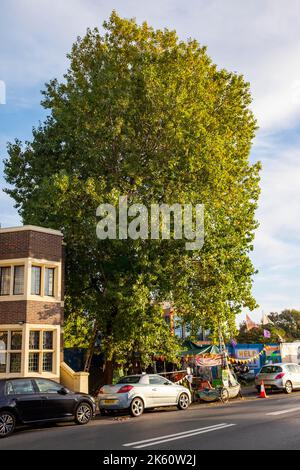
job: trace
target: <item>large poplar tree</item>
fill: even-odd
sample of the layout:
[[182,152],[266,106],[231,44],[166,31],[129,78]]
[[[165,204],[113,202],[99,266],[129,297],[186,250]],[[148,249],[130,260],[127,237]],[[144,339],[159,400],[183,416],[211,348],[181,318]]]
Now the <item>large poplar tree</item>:
[[[33,130],[33,140],[24,144],[17,140],[9,145],[5,168],[6,180],[14,187],[6,190],[14,200],[24,222],[63,230],[66,243],[66,314],[78,312],[102,332],[107,371],[111,371],[114,363],[131,362],[138,350],[145,365],[149,363],[152,353],[163,354],[171,358],[175,351],[175,339],[169,334],[161,314],[160,301],[171,300],[179,317],[196,329],[201,324],[210,329],[215,337],[220,326],[229,334],[235,332],[235,316],[243,307],[254,308],[256,304],[251,293],[254,268],[249,257],[256,227],[255,214],[259,193],[259,164],[250,164],[249,155],[257,124],[250,109],[251,98],[248,84],[241,75],[217,68],[196,40],[180,41],[174,31],[153,29],[145,23],[140,26],[133,20],[122,19],[114,11],[101,34],[98,29],[90,30],[74,44],[69,55],[70,64],[63,81],[51,80],[44,89],[42,105],[50,113],[45,122]],[[116,203],[120,195],[127,195],[129,204],[137,202],[150,207],[151,203],[205,204],[205,242],[201,251],[186,251],[184,240],[98,240],[96,236],[96,207],[102,202]]]

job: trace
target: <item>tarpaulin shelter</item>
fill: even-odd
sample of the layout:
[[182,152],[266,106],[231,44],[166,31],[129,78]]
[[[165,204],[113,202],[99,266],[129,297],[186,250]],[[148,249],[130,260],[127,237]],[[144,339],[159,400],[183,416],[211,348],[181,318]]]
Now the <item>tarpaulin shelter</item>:
[[214,355],[216,354],[220,354],[220,350],[218,346],[214,345],[198,345],[190,340],[186,340],[184,343],[184,348],[186,348],[182,351],[181,356],[185,357],[186,356],[194,356],[210,354]]
[[189,340],[184,341],[185,351],[184,349],[181,354],[181,357],[185,359],[193,359],[193,363],[198,366],[204,366],[211,367],[223,364],[222,363],[222,355],[219,347],[215,345],[203,345],[201,346]]

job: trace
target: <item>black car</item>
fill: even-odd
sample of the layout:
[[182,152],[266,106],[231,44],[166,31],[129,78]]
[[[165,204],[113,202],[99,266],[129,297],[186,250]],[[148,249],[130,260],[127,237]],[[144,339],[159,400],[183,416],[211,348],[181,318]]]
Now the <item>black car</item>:
[[28,424],[49,422],[70,421],[74,420],[78,424],[82,425],[88,423],[95,414],[96,407],[94,399],[90,396],[86,394],[72,392],[58,383],[49,379],[39,378],[15,378],[13,379],[0,379],[0,438],[6,437],[13,433],[16,425],[21,424]]

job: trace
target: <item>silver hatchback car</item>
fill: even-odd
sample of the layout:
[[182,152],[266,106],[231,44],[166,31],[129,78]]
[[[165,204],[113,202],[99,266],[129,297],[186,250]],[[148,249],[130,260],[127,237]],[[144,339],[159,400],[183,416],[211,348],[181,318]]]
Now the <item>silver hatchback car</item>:
[[157,374],[141,374],[137,375],[126,376],[120,379],[116,385],[106,385],[101,388],[98,395],[99,401],[99,409],[101,414],[104,415],[115,410],[124,410],[128,409],[133,417],[137,417],[141,415],[145,409],[168,406],[172,406],[176,405],[179,409],[184,410],[188,408],[191,402],[191,393],[186,387],[179,385],[173,383],[167,379]]
[[259,373],[255,376],[255,385],[259,391],[261,383],[263,381],[266,390],[283,390],[287,393],[291,393],[295,389],[300,389],[300,365],[292,363],[277,363],[279,364],[267,365],[263,366]]

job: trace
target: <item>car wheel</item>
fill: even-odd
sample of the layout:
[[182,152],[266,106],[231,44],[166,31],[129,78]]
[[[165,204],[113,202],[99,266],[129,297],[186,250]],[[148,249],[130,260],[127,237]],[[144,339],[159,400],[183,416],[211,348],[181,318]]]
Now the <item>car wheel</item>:
[[179,397],[178,403],[177,405],[178,409],[182,410],[186,410],[189,406],[189,398],[187,394],[186,393],[182,393]]
[[142,415],[144,410],[144,405],[143,400],[137,397],[132,400],[130,407],[130,412],[131,416],[136,417],[138,417]]
[[289,381],[288,380],[285,384],[285,389],[284,389],[287,394],[288,394],[292,393],[293,389],[292,383]]
[[80,425],[84,425],[88,423],[91,420],[92,416],[92,409],[91,405],[86,402],[84,402],[79,404],[76,410],[75,415],[75,422]]
[[3,411],[1,412],[0,413],[0,438],[4,438],[10,436],[8,435],[12,434],[15,428],[15,421],[16,423],[15,417],[11,412],[7,411]]

